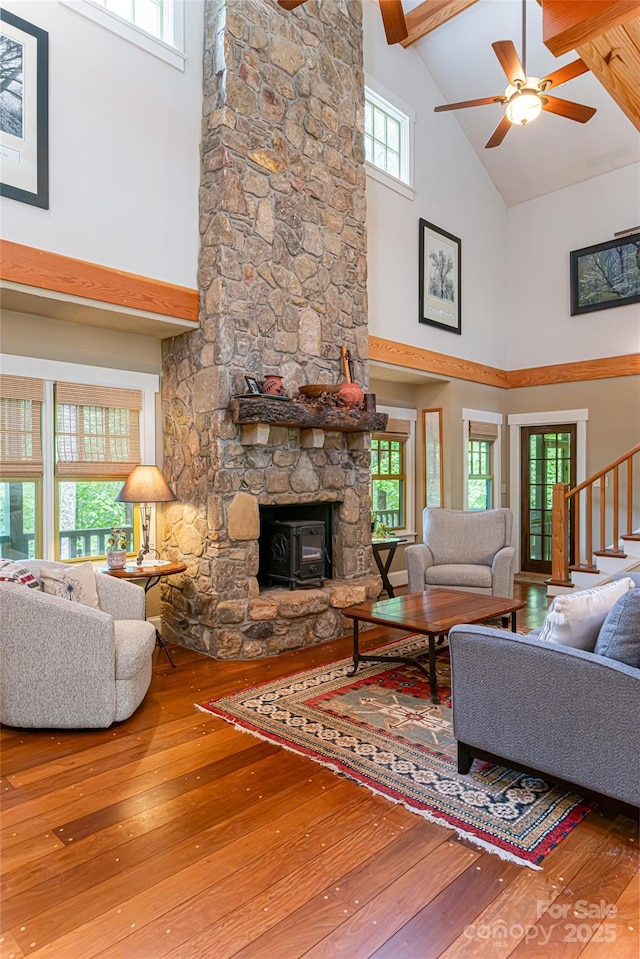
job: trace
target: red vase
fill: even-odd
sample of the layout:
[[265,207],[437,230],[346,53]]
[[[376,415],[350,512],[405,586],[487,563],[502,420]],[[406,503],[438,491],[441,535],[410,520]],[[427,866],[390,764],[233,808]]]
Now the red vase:
[[364,394],[359,385],[354,383],[344,383],[340,386],[339,395],[342,398],[346,405],[352,408],[358,408],[362,406]]
[[273,395],[284,395],[283,377],[279,375],[267,375],[264,380],[262,388],[263,393]]

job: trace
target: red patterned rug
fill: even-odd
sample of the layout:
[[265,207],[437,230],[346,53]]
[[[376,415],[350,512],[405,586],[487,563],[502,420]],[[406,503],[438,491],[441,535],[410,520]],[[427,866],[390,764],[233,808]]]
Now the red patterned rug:
[[[468,777],[457,774],[455,741],[452,735],[448,655],[438,656],[438,687],[442,705],[431,705],[425,676],[411,665],[362,664],[354,677],[346,676],[352,662],[348,658],[204,703],[198,708],[216,714],[241,729],[313,759],[422,816],[443,825],[501,857],[534,868],[591,810],[581,797],[531,775],[476,761]],[[412,637],[381,647],[409,657],[424,648],[424,638]]]

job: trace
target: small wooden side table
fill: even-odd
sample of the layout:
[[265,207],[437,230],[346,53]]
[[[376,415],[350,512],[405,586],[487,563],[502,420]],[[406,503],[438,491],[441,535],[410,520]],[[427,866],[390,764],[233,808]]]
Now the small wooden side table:
[[[388,575],[390,567],[399,544],[408,542],[406,538],[394,537],[388,537],[384,539],[372,539],[372,544],[373,556],[375,561],[383,583],[383,589],[386,591],[389,598],[394,598],[395,594]],[[383,562],[381,552],[387,552],[386,558]]]
[[[187,570],[187,565],[180,563],[165,563],[160,565],[139,567],[129,564],[125,568],[113,569],[106,567],[101,568],[99,572],[118,578],[134,580],[145,579],[144,589],[145,594],[164,577],[178,574]],[[176,668],[168,646],[156,628],[156,642],[166,653],[172,668]]]

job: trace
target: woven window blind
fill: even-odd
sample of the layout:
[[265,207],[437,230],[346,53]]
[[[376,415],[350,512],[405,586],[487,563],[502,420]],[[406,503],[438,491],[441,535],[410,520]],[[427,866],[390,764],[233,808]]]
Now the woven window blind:
[[139,413],[142,408],[142,391],[90,386],[62,382],[56,384],[56,476],[80,478],[126,476],[140,461]]
[[44,397],[44,384],[42,380],[31,378],[6,375],[0,375],[0,474],[5,478],[42,475],[43,465],[41,434],[41,410]]
[[498,438],[498,425],[494,423],[490,423],[470,420],[469,423],[469,439],[474,440],[481,440],[493,442]]
[[409,439],[411,427],[411,422],[407,420],[393,418],[389,417],[386,428],[384,432],[378,432],[374,434],[374,439],[391,439],[402,442],[406,442]]

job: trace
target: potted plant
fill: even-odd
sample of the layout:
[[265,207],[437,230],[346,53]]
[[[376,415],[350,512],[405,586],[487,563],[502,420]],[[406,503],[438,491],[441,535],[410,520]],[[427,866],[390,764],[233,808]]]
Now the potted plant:
[[127,533],[121,528],[112,526],[110,535],[107,540],[107,547],[106,554],[107,566],[111,569],[116,569],[125,568],[127,556],[126,550],[127,540]]

